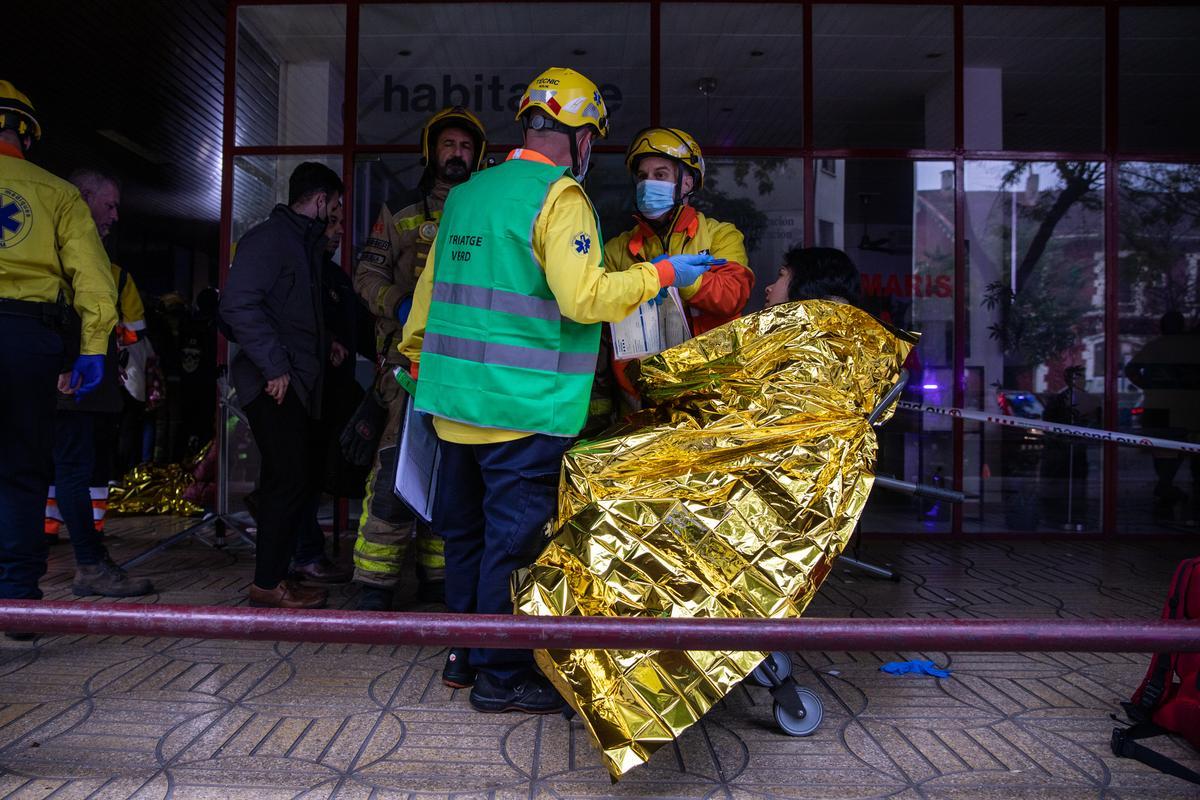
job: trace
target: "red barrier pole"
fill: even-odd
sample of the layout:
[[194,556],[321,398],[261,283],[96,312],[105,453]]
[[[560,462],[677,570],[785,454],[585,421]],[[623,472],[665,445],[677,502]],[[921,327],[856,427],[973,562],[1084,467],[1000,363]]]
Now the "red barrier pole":
[[1018,652],[1200,652],[1200,623],[1124,620],[1059,620],[761,619],[673,619],[381,613],[164,605],[100,604],[54,601],[11,600],[0,602],[0,630],[103,635],[129,635],[216,639],[268,640],[366,644],[526,648],[710,650],[762,650]]

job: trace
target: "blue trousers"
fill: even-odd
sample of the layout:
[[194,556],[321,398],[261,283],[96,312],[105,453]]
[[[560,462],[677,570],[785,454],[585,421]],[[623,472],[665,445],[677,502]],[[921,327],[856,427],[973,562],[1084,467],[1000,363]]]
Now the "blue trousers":
[[[544,548],[543,528],[555,512],[562,457],[574,439],[544,435],[535,435],[509,442],[486,445],[463,445],[443,441],[433,522],[434,530],[444,538],[446,567],[446,602],[452,613],[512,614],[510,577],[514,570],[530,565]],[[531,650],[496,649],[472,649],[469,663],[500,686],[513,686],[534,669]]]
[[41,599],[38,580],[46,572],[47,538],[44,532],[45,504],[52,475],[57,376],[63,365],[63,343],[60,335],[38,319],[0,312],[0,421],[0,599]]
[[100,562],[104,554],[100,533],[95,529],[90,491],[96,469],[97,448],[96,443],[96,429],[98,424],[107,424],[108,420],[89,412],[58,410],[56,414],[56,423],[54,449],[54,480],[58,509],[67,526],[77,565],[94,565]]

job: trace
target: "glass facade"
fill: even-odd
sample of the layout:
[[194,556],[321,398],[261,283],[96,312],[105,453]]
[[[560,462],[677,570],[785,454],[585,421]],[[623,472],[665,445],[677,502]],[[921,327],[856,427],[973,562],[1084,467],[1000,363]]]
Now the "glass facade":
[[[495,161],[520,140],[513,114],[525,81],[549,65],[571,65],[598,82],[612,112],[613,132],[596,152],[586,185],[609,237],[632,225],[633,183],[621,156],[634,131],[653,123],[692,132],[706,153],[707,182],[696,203],[706,214],[739,226],[758,282],[747,309],[757,310],[788,249],[798,246],[842,247],[859,267],[867,309],[892,324],[921,332],[905,399],[927,405],[1081,425],[1185,441],[1200,441],[1200,210],[1200,146],[1187,111],[1200,102],[1200,11],[1192,7],[1085,1],[1061,6],[1008,3],[605,2],[257,4],[237,1],[232,138],[225,149],[227,246],[282,198],[290,168],[314,157],[345,173],[350,187],[347,269],[383,202],[411,198],[422,169],[417,138],[426,118],[446,105],[463,104],[483,119]],[[879,473],[964,490],[971,499],[956,508],[877,491],[863,520],[865,531],[948,535],[1013,532],[1135,534],[1186,531],[1200,519],[1200,464],[1176,451],[1118,446],[902,409],[880,433]]]

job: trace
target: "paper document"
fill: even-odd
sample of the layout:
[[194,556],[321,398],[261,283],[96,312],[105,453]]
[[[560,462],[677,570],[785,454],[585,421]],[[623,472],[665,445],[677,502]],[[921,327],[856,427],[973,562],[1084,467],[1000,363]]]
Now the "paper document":
[[610,323],[614,353],[618,359],[639,358],[655,354],[687,341],[691,336],[682,302],[676,289],[672,286],[661,305],[648,302],[643,304],[622,322]]
[[415,410],[413,401],[410,397],[406,405],[398,449],[394,492],[403,501],[426,523],[432,522],[433,505],[437,489],[437,476],[441,453],[439,440],[433,427],[432,416]]

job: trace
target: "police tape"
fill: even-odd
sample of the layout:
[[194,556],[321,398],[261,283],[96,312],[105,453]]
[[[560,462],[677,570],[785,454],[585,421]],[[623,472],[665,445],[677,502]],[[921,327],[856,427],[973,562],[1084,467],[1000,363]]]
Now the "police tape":
[[1048,433],[1084,439],[1097,443],[1110,442],[1122,445],[1170,450],[1200,455],[1200,444],[1163,439],[1072,425],[957,408],[926,405],[908,401],[899,401],[897,406],[906,410],[955,418],[965,419],[1006,426],[1040,430]]

